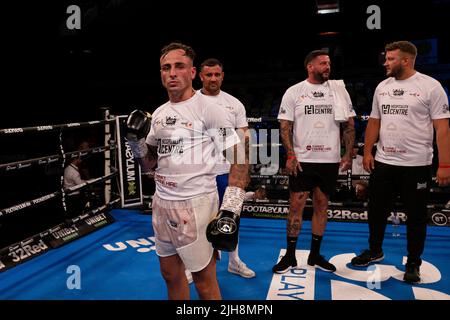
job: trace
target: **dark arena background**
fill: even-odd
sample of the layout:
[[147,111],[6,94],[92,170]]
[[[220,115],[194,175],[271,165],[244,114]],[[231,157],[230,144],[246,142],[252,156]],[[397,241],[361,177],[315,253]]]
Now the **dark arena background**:
[[[154,186],[147,181],[136,187],[143,192],[143,204],[131,206],[132,200],[113,201],[127,189],[120,171],[129,172],[117,155],[126,151],[117,136],[116,116],[127,115],[136,108],[152,112],[168,99],[159,74],[159,51],[165,45],[175,40],[191,45],[197,53],[196,66],[206,58],[215,57],[223,62],[225,74],[223,89],[238,98],[244,104],[252,133],[253,152],[271,145],[270,153],[279,152],[278,163],[257,163],[252,166],[250,191],[260,190],[265,196],[244,203],[241,226],[240,254],[258,275],[253,279],[244,279],[226,272],[227,262],[219,262],[217,273],[223,296],[227,300],[450,300],[450,188],[432,185],[429,207],[429,225],[422,272],[424,276],[422,283],[409,287],[401,281],[406,245],[405,215],[399,200],[389,222],[398,215],[401,226],[388,225],[385,243],[387,257],[381,268],[378,282],[370,280],[369,271],[353,270],[348,263],[351,257],[367,246],[367,196],[357,193],[358,184],[368,185],[368,176],[348,172],[340,174],[336,193],[330,201],[329,222],[324,240],[324,254],[338,266],[338,271],[332,275],[308,269],[309,277],[287,279],[270,271],[285,248],[285,220],[289,206],[284,149],[271,133],[280,127],[276,117],[285,89],[307,78],[302,60],[313,49],[327,49],[332,63],[331,79],[344,79],[356,113],[356,147],[361,156],[365,130],[375,88],[385,77],[382,54],[386,43],[407,39],[418,47],[417,70],[439,80],[448,93],[450,82],[450,0],[386,1],[316,0],[263,2],[259,1],[202,1],[62,0],[42,3],[17,1],[4,6],[2,21],[2,82],[0,132],[0,300],[167,300],[167,295],[155,252],[149,205]],[[96,182],[82,190],[90,202],[84,213],[67,210],[61,177],[72,153],[85,158],[85,174]],[[309,247],[311,205],[309,201],[305,213],[306,220],[297,247],[297,259],[304,265]],[[77,267],[82,270],[81,288],[71,287],[68,278]],[[70,29],[71,5],[79,7],[81,26]],[[437,167],[436,152],[433,161],[433,175]],[[197,77],[194,84],[198,90],[202,84]],[[30,164],[26,159],[42,159]],[[192,298],[198,299],[192,285]]]

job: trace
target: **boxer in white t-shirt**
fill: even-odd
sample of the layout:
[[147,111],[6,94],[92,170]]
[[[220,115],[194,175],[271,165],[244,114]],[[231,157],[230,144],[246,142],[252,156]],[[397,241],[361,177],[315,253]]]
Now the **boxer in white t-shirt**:
[[[190,298],[188,282],[185,273],[185,269],[190,270],[200,299],[221,299],[216,273],[216,249],[225,250],[234,249],[237,243],[240,213],[248,180],[248,165],[232,164],[229,183],[224,196],[224,200],[219,210],[214,168],[217,161],[216,154],[236,145],[240,140],[235,131],[230,114],[193,90],[192,85],[196,72],[193,62],[195,54],[192,48],[180,43],[172,43],[162,48],[160,60],[162,83],[168,93],[169,101],[158,108],[152,116],[142,111],[134,110],[127,119],[127,138],[134,156],[139,162],[144,173],[154,175],[156,189],[152,204],[152,223],[155,234],[156,253],[159,257],[161,272],[167,286],[169,299],[184,300]],[[152,171],[157,163],[156,171]]]
[[[433,152],[433,126],[436,132],[436,139],[439,157],[439,167],[436,175],[438,184],[444,186],[450,184],[450,143],[448,99],[441,84],[436,80],[415,70],[414,66],[417,50],[413,43],[405,41],[398,41],[386,45],[386,60],[384,64],[388,78],[378,85],[374,94],[372,110],[366,130],[363,165],[365,170],[371,172],[368,215],[369,221],[369,248],[350,262],[356,266],[366,266],[371,263],[381,261],[384,257],[382,246],[388,216],[393,209],[394,197],[399,193],[401,197],[407,217],[407,247],[408,255],[404,280],[409,283],[416,283],[420,281],[420,265],[425,243],[427,223],[427,204],[432,176],[431,168]],[[371,150],[378,139],[375,159]]]
[[[330,60],[327,52],[320,50],[314,50],[305,57],[305,67],[308,73],[307,79],[289,88],[284,95],[281,103],[278,117],[280,123],[282,143],[287,153],[286,170],[289,175],[290,207],[287,222],[287,248],[286,253],[278,263],[271,269],[276,273],[286,273],[290,268],[298,266],[295,256],[296,246],[301,227],[303,211],[308,197],[312,195],[313,203],[312,234],[311,249],[307,263],[332,273],[337,269],[320,254],[320,247],[327,220],[328,199],[334,192],[339,170],[348,170],[352,163],[351,153],[353,148],[355,133],[353,117],[355,114],[351,105],[337,105],[335,97],[335,89],[331,89],[328,81],[331,69]],[[335,115],[337,107],[347,108],[348,118],[341,122],[337,121]],[[341,159],[341,140],[340,136],[341,124],[343,128],[343,137],[346,151]],[[344,87],[342,91],[348,98],[348,93]]]
[[[213,101],[216,104],[222,107],[225,111],[230,113],[234,126],[239,135],[244,135],[248,133],[248,126],[245,107],[239,100],[221,89],[224,77],[223,65],[218,59],[210,58],[201,63],[199,76],[203,85],[201,90],[196,91],[200,94]],[[231,165],[222,154],[219,154],[219,160],[213,171],[217,174],[216,179],[219,198],[221,204],[225,190],[228,184],[228,177]],[[246,278],[253,278],[256,274],[240,259],[238,251],[238,245],[235,250],[229,253],[228,271]]]

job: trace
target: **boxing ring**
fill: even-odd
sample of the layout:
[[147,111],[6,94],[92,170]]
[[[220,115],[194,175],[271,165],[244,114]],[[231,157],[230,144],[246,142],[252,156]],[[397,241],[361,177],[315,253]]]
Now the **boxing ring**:
[[[350,267],[350,259],[367,245],[367,225],[363,223],[339,222],[329,222],[324,240],[322,252],[337,268],[337,273],[329,273],[314,269],[306,265],[311,230],[310,221],[305,221],[298,243],[297,256],[300,265],[297,273],[273,274],[271,270],[285,246],[285,222],[280,219],[265,219],[241,218],[239,254],[256,273],[256,278],[246,279],[227,272],[228,255],[223,255],[217,266],[217,275],[223,298],[227,300],[344,300],[409,300],[413,299],[432,300],[450,299],[450,236],[447,228],[430,226],[421,271],[423,283],[411,286],[400,280],[402,276],[406,242],[404,225],[400,227],[400,237],[386,236],[384,248],[386,257],[378,269]],[[167,300],[166,288],[159,271],[158,259],[155,253],[151,217],[138,211],[115,209],[110,213],[116,221],[97,231],[59,248],[50,251],[0,274],[0,300],[43,300]],[[194,285],[190,285],[192,299],[198,299]]]
[[[108,212],[118,205],[125,207],[132,205],[142,205],[143,199],[139,164],[135,163],[126,140],[121,139],[120,128],[126,118],[125,116],[111,116],[108,109],[104,109],[104,120],[20,128],[9,128],[0,130],[0,134],[4,136],[19,135],[39,135],[43,132],[52,133],[58,137],[59,145],[59,153],[18,161],[0,164],[0,172],[5,172],[9,174],[23,170],[30,170],[38,167],[51,165],[59,169],[60,174],[58,190],[40,196],[36,198],[26,200],[0,210],[0,219],[5,219],[13,215],[19,215],[23,211],[38,208],[47,202],[59,201],[64,214],[59,223],[26,238],[0,250],[0,271],[4,271],[39,255],[75,240],[115,221]],[[86,180],[79,184],[68,187],[64,186],[64,170],[73,159],[82,159],[104,153],[104,175]],[[104,139],[104,145],[97,146],[90,148],[84,148],[69,152],[65,151],[63,135],[66,131],[87,129],[94,126],[101,128]],[[84,193],[92,187],[100,184],[104,185],[101,194],[104,199],[101,205],[94,207],[92,199],[85,199],[86,205],[82,212],[77,212],[69,215],[69,200],[72,194]],[[97,193],[91,189],[90,194]],[[110,182],[115,180],[116,184]],[[98,193],[93,195],[98,197]]]
[[[27,128],[0,129],[2,135],[16,135],[52,131],[61,136],[64,130],[82,129],[92,126],[101,126],[104,136],[104,145],[80,151],[65,152],[61,138],[60,153],[42,157],[0,164],[0,172],[26,170],[52,162],[63,168],[69,159],[104,153],[105,163],[104,174],[74,188],[60,189],[0,210],[0,224],[6,216],[17,215],[33,207],[38,215],[43,202],[59,201],[63,211],[67,209],[65,199],[70,193],[99,184],[103,186],[101,206],[88,208],[80,215],[66,219],[60,223],[20,241],[7,246],[0,251],[0,300],[167,300],[166,286],[160,274],[158,258],[155,253],[153,232],[149,210],[151,197],[144,195],[140,172],[125,141],[120,137],[124,116],[112,116],[106,111],[104,120],[79,123]],[[338,268],[334,274],[307,266],[306,262],[310,245],[311,225],[307,217],[311,207],[309,201],[297,248],[298,268],[285,274],[273,274],[271,268],[284,252],[286,231],[285,220],[288,204],[283,195],[287,189],[286,176],[279,174],[266,175],[253,172],[252,177],[255,186],[265,185],[268,198],[247,200],[244,204],[240,228],[239,252],[241,256],[256,273],[256,278],[246,279],[227,272],[228,255],[223,255],[217,266],[217,274],[222,296],[227,300],[450,300],[450,232],[448,228],[448,211],[443,204],[430,204],[430,221],[421,270],[422,282],[411,286],[402,281],[406,251],[406,230],[403,222],[397,227],[391,224],[387,226],[384,248],[386,258],[378,265],[361,268],[350,266],[351,258],[367,247],[368,227],[366,223],[366,204],[336,198],[330,203],[329,220],[323,242],[322,253]],[[340,177],[344,188],[351,188],[352,178],[363,179],[350,173]],[[194,285],[190,285],[192,299],[198,299]]]

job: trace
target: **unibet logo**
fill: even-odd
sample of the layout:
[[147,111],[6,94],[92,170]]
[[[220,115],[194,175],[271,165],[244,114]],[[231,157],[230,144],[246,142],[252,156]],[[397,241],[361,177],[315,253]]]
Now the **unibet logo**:
[[126,250],[129,246],[136,249],[136,251],[142,253],[149,252],[153,250],[155,250],[155,237],[148,237],[146,238],[140,238],[136,240],[127,240],[124,242],[117,242],[114,244],[103,244],[103,246],[106,250],[111,251],[121,251]]

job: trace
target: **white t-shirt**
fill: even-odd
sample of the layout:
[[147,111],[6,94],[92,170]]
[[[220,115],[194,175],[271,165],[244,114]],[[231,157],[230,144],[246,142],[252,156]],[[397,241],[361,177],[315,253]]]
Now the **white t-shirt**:
[[448,109],[448,99],[442,86],[438,81],[417,71],[414,75],[405,80],[397,80],[391,77],[381,82],[375,90],[370,118],[381,119],[379,138],[375,159],[386,164],[405,166],[423,166],[432,164],[433,148],[433,127],[432,120],[450,117]]
[[[213,96],[209,95],[204,95],[199,89],[197,92],[206,98],[221,106],[225,111],[230,113],[234,128],[239,128],[248,127],[246,116],[246,111],[244,106],[238,99],[227,93],[221,90],[218,95]],[[217,164],[214,169],[214,172],[218,175],[226,174],[229,173],[231,165],[225,158],[222,153],[218,153],[218,160]]]
[[217,153],[229,148],[237,143],[239,139],[234,129],[234,125],[230,118],[230,113],[212,103],[197,93],[189,99],[178,103],[168,102],[159,107],[152,115],[152,126],[146,140],[147,144],[157,147],[158,165],[155,173],[156,193],[160,198],[168,200],[183,200],[190,199],[205,193],[214,192],[216,188],[215,174],[213,170],[217,160]]
[[[341,161],[340,127],[339,122],[335,121],[334,112],[334,100],[332,92],[330,92],[328,82],[321,84],[312,84],[305,80],[287,89],[282,99],[278,116],[278,120],[286,120],[293,121],[293,140],[294,150],[298,161],[302,162],[321,163],[336,163]],[[356,116],[352,109],[349,116]]]
[[[74,164],[70,164],[65,168],[64,173],[63,181],[63,185],[65,189],[84,183],[85,181],[81,179],[81,174],[80,176],[79,170]],[[80,192],[78,191],[74,191],[74,192],[70,194],[75,195],[80,194]]]

